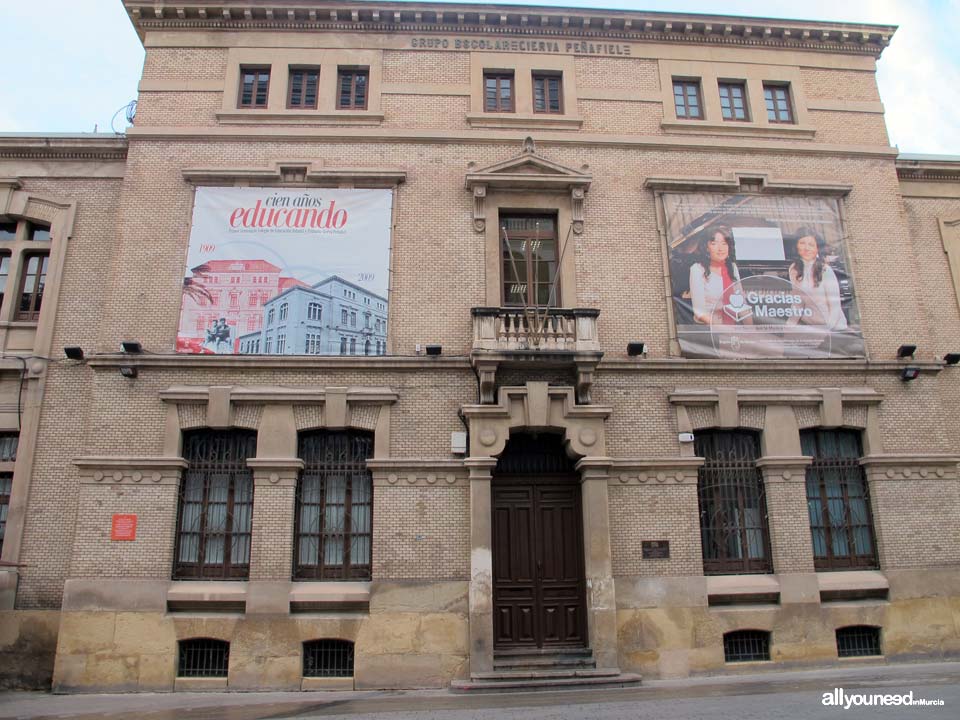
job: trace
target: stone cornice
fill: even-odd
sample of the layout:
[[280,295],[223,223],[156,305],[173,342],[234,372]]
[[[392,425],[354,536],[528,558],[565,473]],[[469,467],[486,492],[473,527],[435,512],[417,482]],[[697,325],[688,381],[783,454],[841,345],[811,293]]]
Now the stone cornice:
[[951,182],[960,183],[960,156],[956,160],[931,158],[926,159],[907,157],[898,157],[895,163],[898,177],[901,181]]
[[189,168],[181,170],[184,180],[195,185],[232,185],[238,182],[251,182],[260,185],[272,185],[290,183],[328,185],[339,185],[348,184],[355,187],[392,187],[406,181],[406,173],[403,169],[390,167],[348,168],[323,167],[316,161],[302,160],[278,161],[271,167],[221,167]]
[[223,30],[318,31],[363,33],[531,36],[541,38],[579,38],[598,41],[654,42],[788,48],[810,51],[879,56],[888,45],[897,26],[784,20],[705,15],[492,5],[373,2],[306,2],[294,0],[279,3],[266,0],[230,0],[161,2],[154,0],[124,0],[124,5],[141,40],[151,30]]
[[65,136],[59,137],[55,135],[0,135],[0,159],[89,160],[124,162],[128,153],[126,136]]

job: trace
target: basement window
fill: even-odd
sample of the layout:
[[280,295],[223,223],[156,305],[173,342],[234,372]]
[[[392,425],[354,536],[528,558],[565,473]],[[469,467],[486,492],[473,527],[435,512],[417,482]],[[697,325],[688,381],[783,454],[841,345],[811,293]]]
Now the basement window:
[[334,677],[339,678],[352,677],[354,673],[354,643],[347,640],[326,639],[303,642],[303,677]]
[[208,638],[196,638],[179,641],[178,677],[209,677],[224,678],[228,676],[229,656],[229,642]]
[[737,662],[770,661],[770,633],[766,631],[754,630],[740,630],[724,634],[723,639],[725,662],[730,663]]
[[880,628],[873,626],[851,626],[837,629],[836,634],[838,657],[882,656],[880,644]]

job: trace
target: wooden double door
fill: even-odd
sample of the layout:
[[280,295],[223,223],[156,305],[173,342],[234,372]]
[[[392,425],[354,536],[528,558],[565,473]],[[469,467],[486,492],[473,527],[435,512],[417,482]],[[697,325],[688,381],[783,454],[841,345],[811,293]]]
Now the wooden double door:
[[492,489],[492,513],[494,629],[495,647],[500,648],[566,646],[586,646],[587,640],[581,498],[580,487],[576,477],[496,477]]

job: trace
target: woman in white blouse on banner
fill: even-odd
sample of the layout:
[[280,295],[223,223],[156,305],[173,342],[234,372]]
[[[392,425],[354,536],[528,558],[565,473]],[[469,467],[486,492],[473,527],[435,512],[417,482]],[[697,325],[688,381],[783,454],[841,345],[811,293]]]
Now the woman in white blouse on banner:
[[799,288],[813,301],[819,311],[821,323],[830,330],[847,330],[847,321],[842,309],[839,282],[834,271],[824,260],[821,252],[824,246],[823,240],[817,231],[807,228],[802,228],[797,235],[796,248],[798,260],[793,262],[789,269],[789,280]]
[[727,303],[736,283],[740,281],[739,272],[735,262],[735,247],[732,232],[727,226],[714,227],[701,242],[697,254],[697,261],[691,265],[689,273],[689,284],[692,308],[695,322],[705,324],[717,323],[734,325],[736,321],[721,309]]

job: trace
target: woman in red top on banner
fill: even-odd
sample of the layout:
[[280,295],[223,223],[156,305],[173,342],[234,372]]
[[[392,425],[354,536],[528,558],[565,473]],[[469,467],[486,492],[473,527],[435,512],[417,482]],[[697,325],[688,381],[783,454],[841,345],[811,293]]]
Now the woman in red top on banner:
[[723,311],[723,307],[729,304],[730,296],[734,294],[734,284],[741,280],[735,261],[735,247],[731,229],[725,226],[718,226],[710,231],[700,242],[697,254],[697,261],[690,268],[689,284],[695,322],[706,324],[714,323],[736,325],[736,320],[731,315]]

